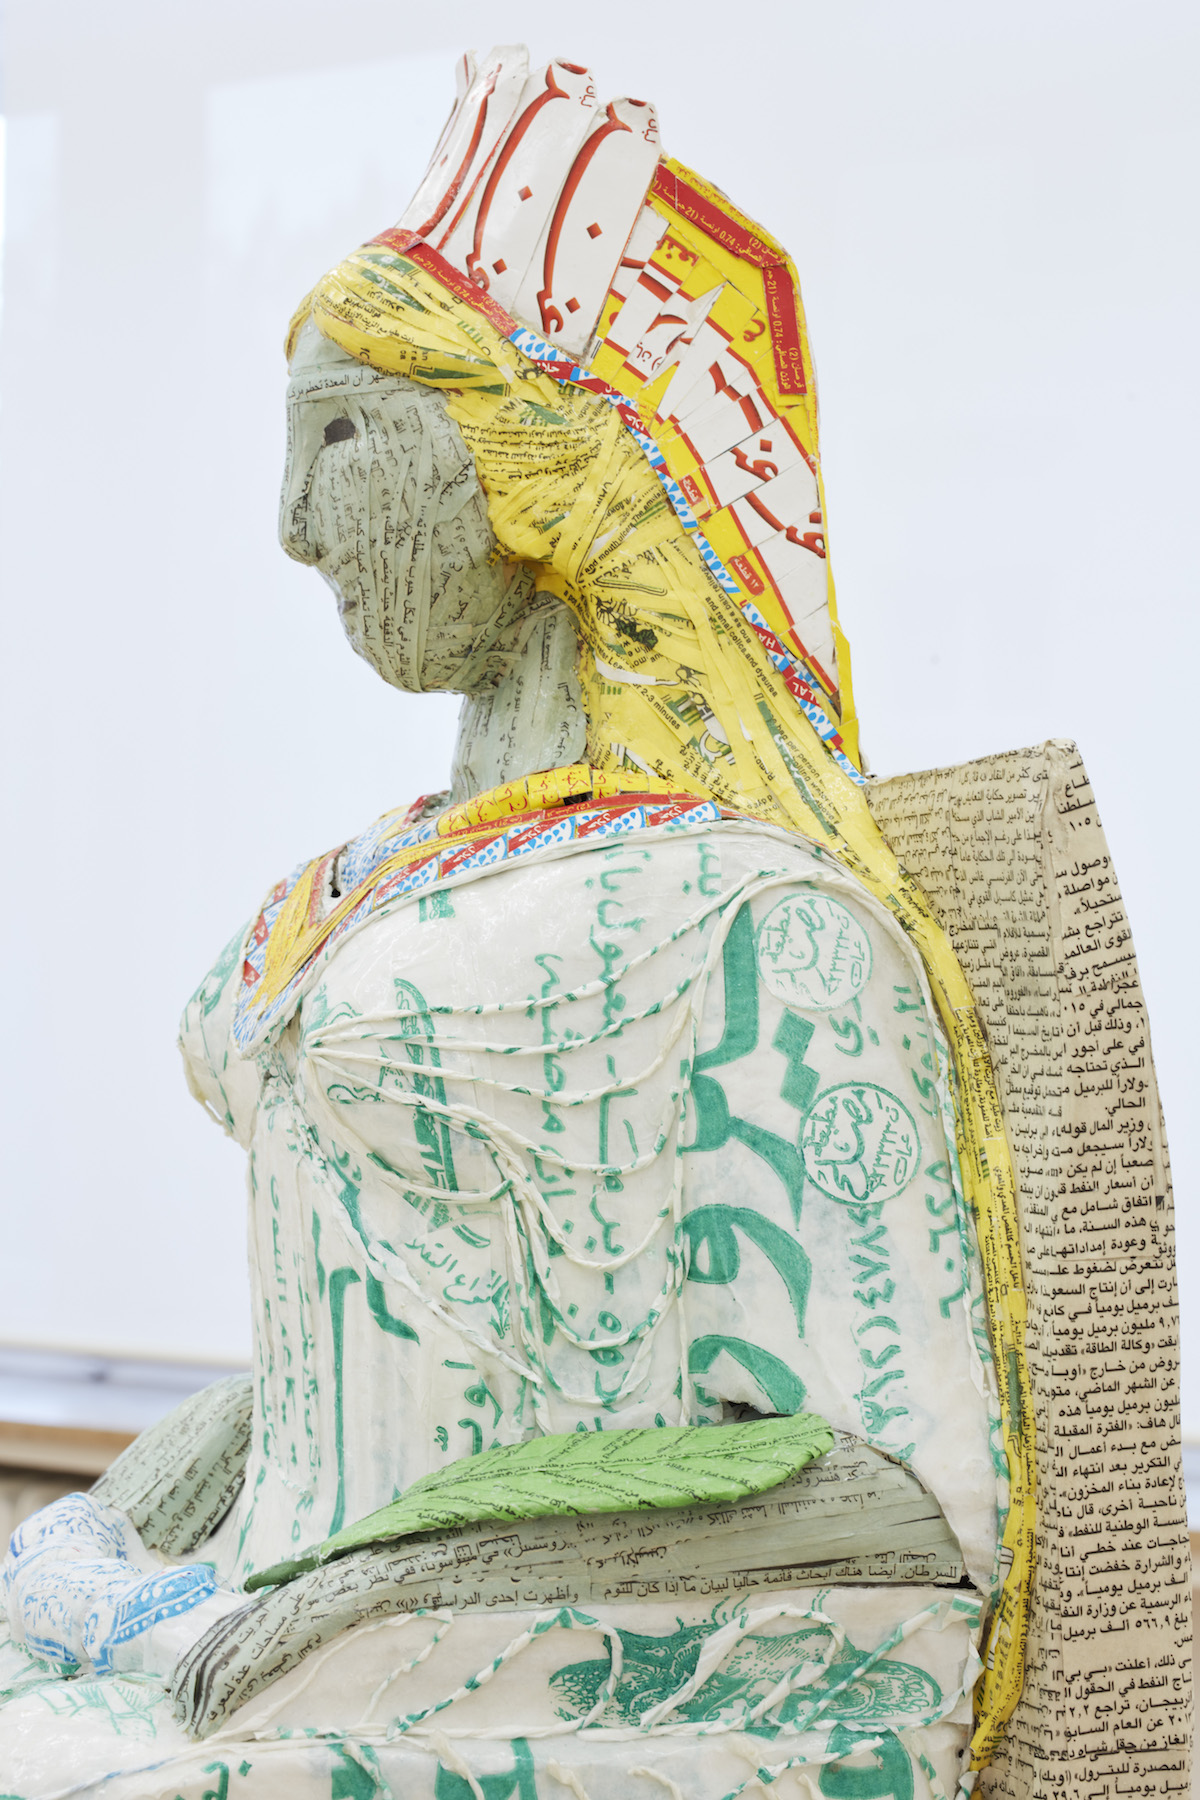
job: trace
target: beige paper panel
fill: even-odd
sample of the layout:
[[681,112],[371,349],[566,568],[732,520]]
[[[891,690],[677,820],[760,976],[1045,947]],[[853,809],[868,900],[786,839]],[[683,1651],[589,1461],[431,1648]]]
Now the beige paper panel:
[[1038,1431],[1039,1547],[1024,1693],[981,1791],[995,1800],[1190,1794],[1192,1624],[1189,1547],[1179,1446],[1178,1315],[1170,1173],[1145,1009],[1129,925],[1085,770],[1074,744],[1055,739],[1041,746],[873,784],[869,796],[879,825],[942,916],[986,1022],[1018,1176],[1029,1311],[1028,1351]]

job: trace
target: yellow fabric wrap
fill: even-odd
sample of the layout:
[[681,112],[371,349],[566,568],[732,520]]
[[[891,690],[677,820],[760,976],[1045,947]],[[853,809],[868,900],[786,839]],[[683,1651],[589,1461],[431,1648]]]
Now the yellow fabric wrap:
[[1024,1349],[1025,1304],[1014,1176],[983,1027],[952,946],[919,888],[899,864],[873,821],[863,791],[837,764],[784,685],[738,605],[713,579],[640,446],[605,400],[540,373],[492,323],[410,258],[384,246],[368,245],[322,279],[296,315],[288,342],[310,314],[324,335],[366,365],[446,390],[449,409],[474,457],[494,530],[505,555],[533,566],[539,585],[561,597],[575,616],[581,641],[581,681],[588,720],[587,761],[599,771],[652,776],[656,786],[695,793],[807,836],[837,856],[892,912],[920,950],[955,1060],[959,1092],[959,1148],[967,1194],[976,1219],[1009,1463],[1011,1503],[1004,1533],[1005,1578],[993,1615],[976,1704],[973,1767],[985,1767],[1020,1693],[1035,1536],[1034,1435]]

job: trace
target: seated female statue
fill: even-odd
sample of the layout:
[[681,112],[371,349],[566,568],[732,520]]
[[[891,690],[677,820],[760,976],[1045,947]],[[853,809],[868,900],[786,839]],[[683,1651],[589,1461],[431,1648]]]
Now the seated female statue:
[[[600,1800],[655,1790],[715,1800],[762,1781],[784,1794],[939,1796],[958,1780],[985,1611],[1000,1597],[983,1734],[995,1727],[1019,1632],[1020,1585],[1004,1587],[1023,1514],[1001,1550],[1020,1390],[1019,1350],[997,1312],[1011,1177],[971,997],[934,919],[872,825],[855,751],[846,659],[828,589],[812,378],[793,273],[781,250],[697,176],[659,160],[652,112],[628,101],[598,110],[587,73],[499,52],[469,82],[405,227],[367,245],[320,282],[292,323],[283,547],[330,584],[350,643],[395,688],[466,695],[451,791],[414,800],[281,879],[187,1005],[181,1042],[191,1089],[248,1152],[254,1343],[252,1431],[239,1498],[190,1557],[163,1562],[99,1499],[32,1521],[7,1564],[13,1693],[0,1718],[0,1788],[116,1794],[550,1795],[564,1788]],[[553,1607],[535,1586],[506,1607],[460,1591],[353,1626],[194,1743],[166,1690],[204,1631],[224,1645],[248,1608],[242,1585],[471,1457],[545,1435],[728,1425],[807,1412],[916,1477],[958,1546],[960,1586],[905,1585],[901,1557],[825,1586],[791,1579],[749,1596],[681,1574],[617,1587],[601,1605]]]

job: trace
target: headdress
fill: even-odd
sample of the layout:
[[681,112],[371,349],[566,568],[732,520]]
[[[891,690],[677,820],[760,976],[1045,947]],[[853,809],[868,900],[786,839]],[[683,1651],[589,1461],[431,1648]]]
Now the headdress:
[[[525,50],[506,48],[460,63],[458,99],[416,195],[399,222],[322,280],[296,319],[313,312],[322,331],[363,359],[441,385],[483,393],[522,374],[609,402],[638,447],[637,469],[655,468],[679,526],[713,584],[733,603],[779,679],[786,732],[797,708],[853,782],[860,779],[847,647],[838,628],[827,556],[813,376],[796,273],[784,250],[709,183],[660,155],[657,117],[651,104],[625,97],[600,106],[589,71],[560,60],[530,73]],[[756,703],[735,731],[763,732]],[[495,506],[495,474],[481,458],[480,474]],[[708,696],[692,694],[683,709],[708,711]],[[611,603],[628,603],[608,570]],[[471,448],[480,451],[478,408]],[[539,561],[545,544],[524,546]],[[576,415],[596,421],[594,404]]]

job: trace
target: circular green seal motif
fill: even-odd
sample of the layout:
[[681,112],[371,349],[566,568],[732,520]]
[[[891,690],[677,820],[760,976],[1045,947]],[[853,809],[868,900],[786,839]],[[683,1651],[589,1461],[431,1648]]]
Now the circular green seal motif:
[[918,1128],[912,1115],[897,1097],[872,1083],[845,1083],[825,1090],[817,1097],[802,1127],[800,1149],[807,1177],[825,1196],[849,1204],[877,1203],[895,1198],[910,1184],[921,1161]]
[[790,1006],[824,1011],[847,1003],[864,988],[872,968],[871,942],[864,927],[843,904],[825,895],[808,892],[789,896],[777,903],[760,923],[756,936],[757,969],[766,988]]

